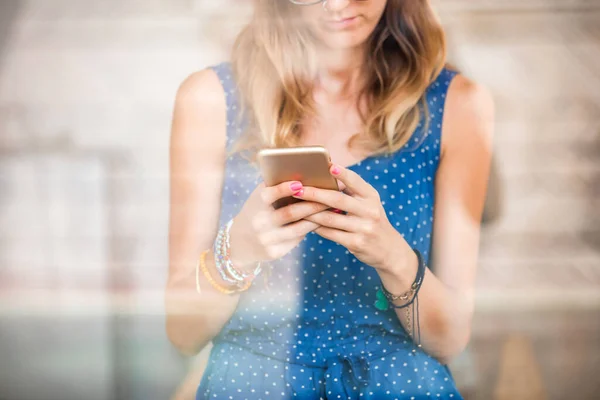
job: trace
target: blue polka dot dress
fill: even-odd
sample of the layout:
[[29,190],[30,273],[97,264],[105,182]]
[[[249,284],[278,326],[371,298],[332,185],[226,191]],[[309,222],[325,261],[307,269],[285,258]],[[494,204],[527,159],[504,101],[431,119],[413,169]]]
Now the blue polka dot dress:
[[[381,281],[375,269],[361,262],[342,246],[311,233],[289,255],[269,264],[271,272],[268,281],[260,275],[248,291],[242,293],[236,310],[219,335],[215,337],[207,368],[197,392],[197,399],[273,400],[280,399],[461,399],[448,369],[415,345],[402,326],[394,310],[380,311],[374,305]],[[445,69],[427,90],[429,123],[420,125],[410,141],[403,149],[391,155],[373,156],[349,167],[378,190],[389,220],[410,245],[420,250],[427,260],[430,254],[434,201],[434,178],[439,163],[441,127],[446,93],[455,73]],[[249,195],[261,180],[259,171],[237,153],[227,158],[220,221],[223,225],[237,214]],[[224,63],[213,67],[225,89],[227,109],[227,144],[230,149],[243,130],[243,119],[238,118],[239,104],[230,64]]]

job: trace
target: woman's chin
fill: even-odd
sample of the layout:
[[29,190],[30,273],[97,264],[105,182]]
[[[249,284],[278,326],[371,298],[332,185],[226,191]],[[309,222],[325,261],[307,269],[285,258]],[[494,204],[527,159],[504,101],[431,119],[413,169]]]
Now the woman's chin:
[[355,33],[348,33],[344,32],[342,33],[330,34],[322,40],[323,45],[327,48],[333,50],[346,50],[353,49],[361,47],[365,45],[367,39],[362,35]]

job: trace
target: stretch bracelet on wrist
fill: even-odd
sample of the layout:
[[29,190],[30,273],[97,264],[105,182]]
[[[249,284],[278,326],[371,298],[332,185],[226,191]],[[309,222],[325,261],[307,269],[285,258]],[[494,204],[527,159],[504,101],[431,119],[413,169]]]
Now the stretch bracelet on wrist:
[[230,241],[230,231],[233,224],[233,220],[230,220],[226,226],[224,232],[225,232],[224,237],[226,268],[227,272],[236,277],[239,277],[242,281],[246,281],[248,279],[254,279],[261,271],[261,264],[259,261],[253,272],[247,272],[241,271],[236,268],[231,260],[230,254],[231,250]]
[[[388,291],[382,283],[381,287],[377,293],[377,301],[374,306],[380,310],[386,310],[391,307],[396,308],[404,308],[410,305],[421,287],[424,276],[426,267],[421,254],[418,250],[414,249],[413,250],[417,256],[418,262],[418,267],[416,277],[409,290],[399,295],[395,295]],[[405,303],[401,305],[396,305],[392,303],[397,300],[401,300]]]
[[215,261],[216,268],[223,280],[239,288],[243,288],[247,283],[248,281],[252,281],[261,271],[261,266],[259,262],[253,272],[243,272],[236,268],[231,260],[230,241],[230,231],[233,224],[233,220],[231,220],[223,227],[219,231],[213,247],[214,247]]
[[[408,291],[400,295],[394,295],[385,288],[382,284],[376,295],[375,307],[380,310],[384,311],[389,309],[390,307],[398,309],[405,309],[406,325],[406,331],[416,342],[419,348],[421,347],[420,330],[418,293],[422,285],[426,269],[425,263],[421,253],[417,250],[413,248],[418,260],[418,268],[415,280]],[[392,303],[399,299],[405,301],[403,305],[396,305]],[[415,323],[411,320],[411,313],[414,317]]]
[[228,273],[226,269],[226,256],[227,258],[225,247],[225,233],[224,229],[220,229],[215,240],[213,247],[213,253],[215,256],[215,265],[218,272],[222,279],[227,282],[234,285],[239,285],[242,280],[240,277],[237,277]]
[[233,294],[238,292],[247,290],[251,286],[252,282],[247,282],[245,286],[244,286],[238,290],[228,288],[221,285],[214,280],[207,268],[206,263],[206,256],[210,250],[206,250],[201,253],[198,264],[196,270],[196,289],[199,294],[201,294],[200,282],[199,275],[199,271],[203,271],[202,272],[211,286],[221,293],[226,294]]
[[225,277],[228,282],[238,286],[244,285],[247,279],[234,268],[230,260],[229,240],[228,239],[229,232],[228,227],[232,224],[228,222],[227,226],[222,228],[215,243],[215,251],[218,256],[219,261],[217,268],[220,274]]

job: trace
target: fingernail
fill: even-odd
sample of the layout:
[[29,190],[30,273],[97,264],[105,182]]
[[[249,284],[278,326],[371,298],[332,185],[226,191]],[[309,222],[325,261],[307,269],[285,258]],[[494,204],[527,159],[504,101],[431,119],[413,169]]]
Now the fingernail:
[[292,189],[295,193],[296,192],[302,189],[303,186],[302,183],[298,182],[294,182],[290,185],[291,191]]
[[341,170],[337,165],[335,166],[331,169],[332,174],[335,175],[339,175],[341,172]]
[[336,209],[331,210],[336,213],[341,214],[344,212],[340,211],[342,210]]
[[294,197],[302,197],[304,193],[304,190],[302,189],[298,191],[293,194]]

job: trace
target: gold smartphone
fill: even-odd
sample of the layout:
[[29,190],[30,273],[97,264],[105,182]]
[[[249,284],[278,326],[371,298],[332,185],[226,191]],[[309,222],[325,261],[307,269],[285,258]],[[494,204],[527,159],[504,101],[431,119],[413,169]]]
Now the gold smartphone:
[[[257,159],[262,176],[266,186],[274,186],[286,181],[300,181],[303,185],[332,190],[339,190],[337,181],[331,174],[329,170],[331,162],[328,152],[323,146],[307,146],[305,147],[298,147],[275,149],[264,149],[259,151]],[[291,197],[287,197],[279,200],[272,205],[277,209],[282,207],[302,200]]]

